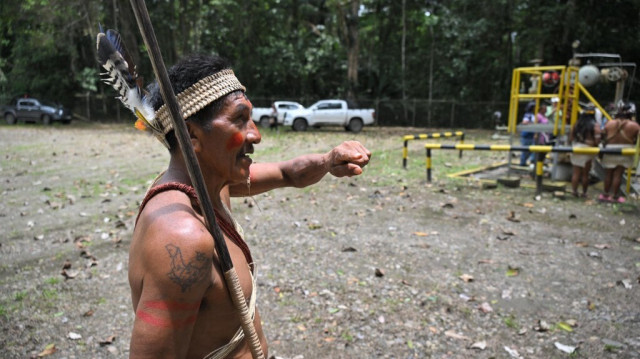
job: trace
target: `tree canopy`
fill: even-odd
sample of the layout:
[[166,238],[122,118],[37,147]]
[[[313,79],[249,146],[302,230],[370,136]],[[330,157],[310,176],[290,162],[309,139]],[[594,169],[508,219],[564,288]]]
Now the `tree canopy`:
[[[497,0],[488,2],[468,0],[148,0],[147,4],[165,60],[169,66],[185,54],[193,52],[215,53],[230,59],[238,76],[252,98],[306,99],[310,102],[320,98],[337,97],[359,100],[412,99],[452,99],[458,101],[508,101],[513,67],[530,66],[533,59],[540,59],[543,65],[566,65],[574,52],[619,54],[624,62],[640,60],[640,0],[587,1],[567,0]],[[25,94],[45,97],[71,106],[78,94],[95,88],[88,77],[99,70],[95,54],[95,39],[99,24],[120,31],[146,83],[155,79],[128,0],[4,0],[0,4],[0,69],[8,80],[0,84],[2,100]],[[629,83],[631,101],[639,98],[636,79]],[[97,92],[114,93],[101,84],[97,84]],[[576,39],[581,45],[575,50],[571,47]]]

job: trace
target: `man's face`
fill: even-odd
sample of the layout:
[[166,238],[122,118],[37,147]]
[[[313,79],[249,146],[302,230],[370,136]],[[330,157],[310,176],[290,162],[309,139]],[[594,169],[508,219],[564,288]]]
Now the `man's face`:
[[253,161],[248,155],[254,152],[253,145],[261,142],[261,136],[255,124],[251,119],[251,113],[252,105],[243,93],[237,92],[225,97],[223,107],[211,122],[211,130],[205,133],[202,140],[202,150],[199,155],[201,166],[211,170],[218,176],[228,183],[244,182],[249,176],[249,167]]

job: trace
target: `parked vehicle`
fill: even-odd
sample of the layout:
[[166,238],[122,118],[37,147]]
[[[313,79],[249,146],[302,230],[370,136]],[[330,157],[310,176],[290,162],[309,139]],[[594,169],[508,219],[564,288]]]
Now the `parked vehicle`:
[[284,118],[286,113],[290,111],[295,110],[304,109],[304,106],[296,102],[288,101],[275,101],[270,108],[253,108],[252,115],[253,120],[262,127],[265,128],[270,127],[272,119],[277,119],[277,123],[280,125],[283,124]]
[[3,116],[7,124],[15,124],[19,121],[30,122],[39,122],[45,125],[49,125],[54,121],[59,121],[65,124],[69,124],[72,119],[71,113],[60,105],[46,102],[33,98],[16,98],[11,101],[10,105],[2,107]]
[[375,113],[375,109],[350,109],[347,102],[348,101],[332,99],[330,100],[322,100],[317,102],[306,109],[295,110],[289,111],[283,122],[285,126],[291,125],[294,131],[304,131],[310,126],[316,127],[327,126],[342,126],[347,130],[356,133],[360,132],[364,125],[370,125],[374,123]]

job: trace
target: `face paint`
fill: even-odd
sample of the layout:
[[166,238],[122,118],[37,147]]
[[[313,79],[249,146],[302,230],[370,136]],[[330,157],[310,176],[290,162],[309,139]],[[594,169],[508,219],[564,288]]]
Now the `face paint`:
[[240,132],[237,132],[231,136],[227,142],[226,146],[227,150],[232,150],[238,148],[242,145],[244,141],[244,137],[243,136]]

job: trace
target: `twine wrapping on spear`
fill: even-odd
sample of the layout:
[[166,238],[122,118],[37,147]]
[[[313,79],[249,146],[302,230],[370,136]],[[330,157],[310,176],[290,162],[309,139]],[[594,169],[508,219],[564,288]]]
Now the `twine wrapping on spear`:
[[213,207],[204,182],[200,167],[190,142],[187,128],[182,116],[177,100],[170,83],[167,70],[164,64],[159,47],[144,0],[130,0],[137,22],[140,31],[147,49],[154,72],[156,76],[163,100],[169,110],[174,129],[180,148],[185,160],[191,180],[196,191],[205,219],[205,224],[213,238],[229,293],[234,304],[240,315],[241,325],[249,344],[253,359],[264,359],[261,345],[243,293],[241,288],[239,279],[228,251],[222,232],[217,224]]

